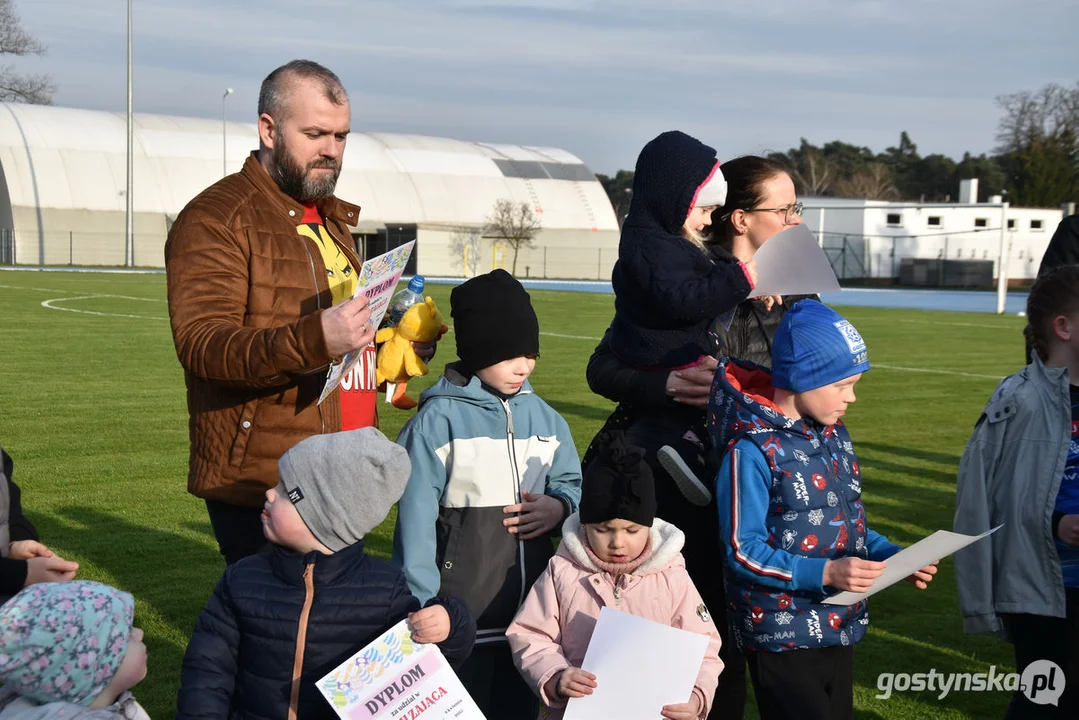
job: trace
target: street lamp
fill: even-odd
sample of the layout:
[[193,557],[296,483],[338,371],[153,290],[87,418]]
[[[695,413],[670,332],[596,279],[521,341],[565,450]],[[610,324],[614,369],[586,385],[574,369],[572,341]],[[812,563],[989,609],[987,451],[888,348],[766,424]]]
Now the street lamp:
[[222,97],[222,126],[223,148],[223,178],[227,173],[227,141],[226,128],[225,105],[225,99],[234,92],[232,88],[227,88]]

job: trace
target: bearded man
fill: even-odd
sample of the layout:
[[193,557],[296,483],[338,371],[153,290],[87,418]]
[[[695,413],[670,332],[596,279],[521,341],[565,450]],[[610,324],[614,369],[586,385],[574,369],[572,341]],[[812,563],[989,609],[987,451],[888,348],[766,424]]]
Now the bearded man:
[[192,200],[175,220],[165,246],[170,321],[178,357],[185,372],[190,436],[188,491],[205,501],[213,530],[227,565],[266,548],[261,519],[266,490],[277,485],[277,462],[284,452],[307,436],[341,430],[357,427],[376,425],[374,382],[353,383],[346,397],[339,390],[318,405],[329,363],[353,350],[365,348],[360,367],[374,368],[374,333],[366,298],[353,298],[360,262],[349,228],[358,222],[360,208],[333,197],[350,128],[350,106],[346,91],[336,74],[316,63],[298,59],[273,71],[262,83],[258,107],[259,149],[247,158],[241,171],[217,182]]

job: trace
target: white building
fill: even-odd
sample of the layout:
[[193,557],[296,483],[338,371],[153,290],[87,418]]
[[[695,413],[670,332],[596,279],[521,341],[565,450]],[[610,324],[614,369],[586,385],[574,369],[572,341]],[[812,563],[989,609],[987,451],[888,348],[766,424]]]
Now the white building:
[[[1007,277],[1012,281],[1031,280],[1036,276],[1039,264],[1052,235],[1064,215],[1063,209],[1001,208],[1001,198],[993,196],[991,203],[977,204],[977,179],[962,182],[959,204],[898,203],[826,197],[806,197],[803,219],[818,236],[840,278],[884,281],[900,277],[903,268],[911,269],[911,259],[965,261],[969,270],[978,270],[969,261],[992,263],[991,279],[997,279],[1003,224],[1008,256]],[[926,278],[927,284],[938,284],[933,276]]]
[[[498,198],[529,202],[542,221],[535,249],[521,251],[517,274],[548,277],[607,278],[617,254],[618,224],[604,189],[580,159],[560,149],[488,144],[431,137],[354,132],[349,139],[336,194],[364,209],[352,235],[365,257],[415,238],[418,242],[409,271],[432,275],[463,275],[463,257],[451,251],[451,237],[457,227],[481,228]],[[33,105],[0,104],[0,262],[30,265],[123,265],[125,258],[126,121],[125,114]],[[172,221],[190,199],[228,172],[236,172],[258,143],[256,125],[136,113],[134,117],[134,265],[163,267],[163,245]],[[512,265],[512,250],[489,238],[480,239],[478,272]]]

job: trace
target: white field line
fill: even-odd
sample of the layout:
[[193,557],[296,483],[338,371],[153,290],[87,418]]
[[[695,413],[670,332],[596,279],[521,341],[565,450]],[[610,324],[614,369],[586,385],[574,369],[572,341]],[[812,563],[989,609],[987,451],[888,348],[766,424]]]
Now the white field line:
[[157,299],[153,299],[111,295],[86,295],[61,298],[54,298],[42,302],[41,306],[49,309],[97,316],[155,320],[168,320],[167,317],[100,312],[59,306],[52,303],[57,303],[105,297],[153,302],[157,302]]

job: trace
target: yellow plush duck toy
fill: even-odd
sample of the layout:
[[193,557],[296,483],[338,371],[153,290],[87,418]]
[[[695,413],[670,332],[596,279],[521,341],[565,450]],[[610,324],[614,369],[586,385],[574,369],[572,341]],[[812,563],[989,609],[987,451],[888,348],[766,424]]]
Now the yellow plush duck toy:
[[412,348],[412,342],[428,342],[435,341],[448,330],[432,298],[426,297],[425,302],[413,306],[406,311],[397,326],[379,330],[375,340],[380,346],[377,357],[376,379],[379,385],[385,382],[397,384],[391,402],[397,408],[407,410],[417,407],[417,402],[405,394],[409,378],[423,376],[428,373],[428,367]]

